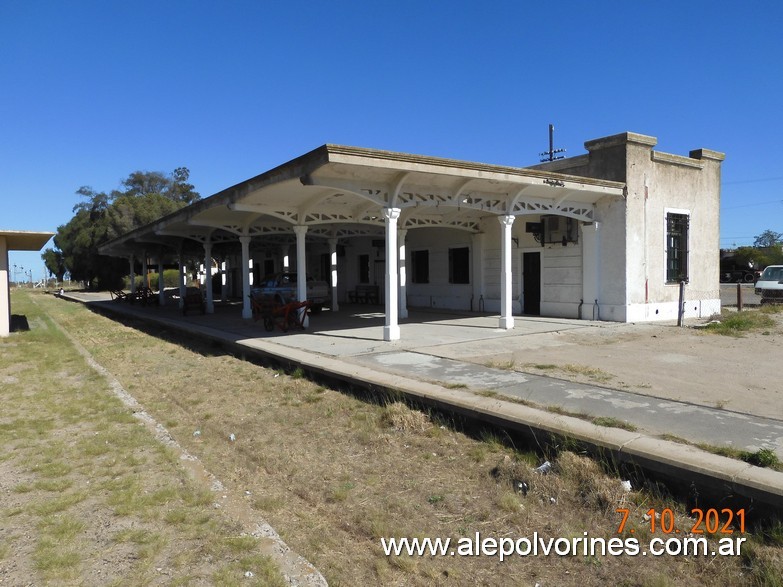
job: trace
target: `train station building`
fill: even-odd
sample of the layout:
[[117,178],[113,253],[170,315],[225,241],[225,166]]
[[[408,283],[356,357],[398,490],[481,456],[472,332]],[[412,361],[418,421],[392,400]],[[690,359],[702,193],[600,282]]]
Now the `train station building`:
[[[202,280],[207,312],[213,312],[217,282],[221,295],[241,299],[242,317],[251,318],[250,293],[265,275],[286,270],[329,282],[332,312],[357,299],[357,292],[375,291],[385,317],[384,340],[400,339],[400,322],[411,307],[497,313],[499,329],[514,328],[514,317],[528,315],[628,322],[674,319],[680,311],[680,287],[684,283],[684,316],[705,317],[719,312],[719,208],[722,153],[698,148],[685,156],[657,152],[655,137],[628,132],[585,142],[586,154],[521,168],[327,144],[102,245],[101,254],[128,258],[130,273],[145,272],[149,263],[178,263],[182,272],[194,258],[205,268]],[[298,300],[307,299],[305,279],[297,279]]]

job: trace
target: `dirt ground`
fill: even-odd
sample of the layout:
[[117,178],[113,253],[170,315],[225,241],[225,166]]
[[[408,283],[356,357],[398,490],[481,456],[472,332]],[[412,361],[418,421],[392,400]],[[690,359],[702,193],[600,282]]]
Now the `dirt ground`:
[[[598,384],[646,395],[774,418],[783,419],[783,388],[780,384],[780,353],[783,346],[783,313],[770,314],[778,325],[767,330],[753,331],[738,337],[719,335],[697,327],[705,321],[689,321],[682,329],[673,324],[611,324],[595,328],[564,331],[518,338],[512,347],[500,340],[495,347],[484,347],[486,354],[458,357],[481,364],[514,362],[514,368],[533,373]],[[561,368],[568,365],[574,367],[569,370]]]
[[[644,543],[663,534],[651,530],[649,511],[670,508],[678,529],[694,526],[685,504],[674,501],[657,485],[635,478],[629,492],[617,476],[608,476],[594,460],[561,449],[545,454],[507,444],[491,430],[464,432],[458,423],[413,410],[388,398],[365,398],[239,359],[216,346],[157,330],[152,337],[137,324],[112,321],[72,304],[45,297],[35,304],[77,339],[180,444],[222,482],[223,489],[208,499],[193,499],[179,490],[160,491],[158,486],[184,483],[162,467],[176,459],[161,458],[160,466],[137,448],[127,474],[129,486],[119,484],[117,464],[132,450],[123,444],[126,433],[91,432],[73,446],[65,441],[57,455],[13,436],[3,447],[4,476],[0,476],[0,578],[2,584],[102,585],[112,583],[92,572],[125,555],[122,565],[113,564],[114,584],[246,585],[246,569],[252,568],[260,585],[260,561],[247,559],[255,547],[245,534],[211,539],[206,520],[228,511],[224,495],[241,503],[245,515],[264,517],[291,547],[315,565],[332,586],[359,585],[604,585],[662,587],[686,584],[765,585],[780,579],[781,547],[757,540],[739,556],[519,556],[500,561],[491,556],[444,557],[384,556],[379,543],[383,537],[503,537],[577,538],[588,535],[606,539],[635,536]],[[693,353],[696,365],[716,349],[751,343],[758,356],[770,356],[770,343],[781,339],[780,322],[774,332],[736,339],[658,325],[634,329],[622,326],[548,336],[548,348],[515,348],[505,357],[521,364],[593,365],[598,371],[563,372],[577,378],[611,377],[609,383],[663,395],[651,375],[662,367],[652,355]],[[32,429],[23,413],[24,383],[38,367],[30,364],[24,377],[10,366],[0,372],[3,395],[16,391],[14,409],[0,414],[0,432]],[[54,457],[73,464],[65,491],[82,501],[66,502],[43,472]],[[70,414],[74,400],[53,396],[47,384],[39,392],[51,412]],[[108,450],[117,451],[101,485],[96,485],[98,464],[107,460]],[[629,524],[621,535],[617,507],[629,509]],[[545,457],[553,460],[551,475],[535,472]],[[125,410],[117,410],[123,426],[132,426]],[[65,554],[56,549],[65,536],[70,542]],[[42,360],[54,360],[55,351],[41,350]],[[34,318],[30,335],[36,335],[42,321]],[[41,459],[39,468],[28,471],[30,459]],[[132,523],[132,533],[119,530]]]

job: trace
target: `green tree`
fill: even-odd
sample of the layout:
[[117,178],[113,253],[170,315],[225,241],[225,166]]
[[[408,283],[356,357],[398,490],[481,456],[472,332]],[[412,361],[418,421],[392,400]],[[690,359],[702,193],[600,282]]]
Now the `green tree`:
[[47,248],[41,256],[44,262],[50,276],[54,275],[58,282],[62,282],[66,272],[66,268],[63,256],[61,251],[49,248]]
[[159,172],[135,171],[120,183],[124,189],[113,191],[109,194],[98,192],[86,185],[75,192],[85,200],[74,206],[74,216],[66,225],[59,226],[54,241],[57,248],[52,254],[60,254],[64,266],[74,280],[87,282],[91,288],[104,288],[119,287],[128,268],[125,260],[98,255],[98,246],[134,229],[154,221],[200,198],[193,185],[187,183],[189,172],[187,168],[179,167],[169,176]]
[[125,189],[124,191],[116,191],[112,193],[112,199],[124,196],[143,196],[158,194],[174,202],[187,205],[199,199],[200,195],[196,192],[193,185],[188,182],[190,171],[185,167],[177,167],[169,177],[160,172],[137,171],[130,174],[122,183]]
[[755,237],[753,246],[759,248],[768,248],[783,244],[783,233],[779,233],[771,230],[766,230],[759,235]]
[[172,200],[158,193],[150,193],[136,196],[124,194],[116,197],[107,212],[110,239],[116,238],[136,228],[150,223],[182,207],[181,203]]

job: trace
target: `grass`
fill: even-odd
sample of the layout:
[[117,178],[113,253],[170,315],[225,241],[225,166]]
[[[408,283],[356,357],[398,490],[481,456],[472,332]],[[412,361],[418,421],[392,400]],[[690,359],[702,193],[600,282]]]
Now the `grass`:
[[592,416],[583,412],[575,412],[567,410],[559,406],[546,406],[546,411],[557,414],[578,418],[592,423],[598,426],[607,427],[618,428],[632,432],[639,430],[636,426],[626,421],[614,417],[598,416]]
[[[617,584],[662,584],[656,578],[672,577],[672,584],[748,584],[749,572],[738,559],[685,559],[681,557],[607,557],[587,561],[580,557],[513,557],[500,564],[491,557],[385,557],[379,547],[380,536],[414,536],[526,536],[537,530],[543,537],[582,536],[616,537],[618,507],[627,505],[639,536],[643,532],[642,515],[662,498],[646,490],[623,491],[618,478],[584,455],[562,450],[550,455],[554,470],[545,476],[534,472],[547,447],[521,445],[496,427],[477,433],[391,398],[359,397],[235,359],[218,348],[182,337],[155,338],[134,327],[110,321],[77,306],[42,297],[37,303],[64,325],[124,385],[158,421],[178,423],[171,433],[232,491],[244,495],[249,512],[259,511],[295,550],[313,562],[332,585]],[[46,409],[18,409],[25,397],[20,386],[6,396],[19,412],[11,417],[0,414],[0,425],[33,413],[42,424],[34,444],[0,428],[0,440],[13,456],[0,466],[14,470],[10,487],[19,487],[0,508],[4,530],[0,552],[31,552],[40,538],[55,543],[43,521],[64,515],[85,525],[62,543],[61,560],[77,552],[78,563],[37,571],[20,555],[18,563],[31,571],[22,580],[50,584],[74,582],[73,572],[101,584],[156,584],[162,580],[156,569],[166,569],[166,584],[284,585],[281,575],[222,508],[212,507],[223,498],[192,482],[166,452],[107,394],[106,389],[65,346],[29,360],[44,363],[61,385],[33,385],[38,389],[66,389],[68,402],[48,391],[35,398]],[[80,494],[90,481],[87,497],[55,515],[35,516],[27,505],[53,495],[35,484],[48,463],[69,464],[67,493]],[[756,576],[773,577],[781,548],[757,540],[747,559]],[[13,364],[29,362],[22,350],[11,359]],[[684,513],[686,505],[668,500],[667,506]],[[32,367],[26,370],[46,378],[45,370]],[[96,573],[111,567],[114,579]],[[521,481],[529,486],[525,495],[516,489]],[[64,403],[77,410],[63,416]],[[7,371],[9,363],[0,363],[0,377]],[[236,432],[237,442],[227,442],[229,432]],[[26,307],[24,313],[35,318],[35,308]]]
[[[223,571],[226,563],[216,559],[206,564],[201,553],[213,543],[236,540],[236,524],[214,510],[212,492],[199,486],[168,452],[112,393],[105,379],[90,369],[68,339],[55,326],[45,309],[54,301],[48,297],[13,293],[14,313],[25,313],[32,329],[0,340],[0,401],[15,408],[0,413],[0,447],[4,456],[1,473],[12,489],[0,504],[0,524],[4,527],[0,543],[0,559],[7,558],[13,548],[16,576],[3,569],[3,580],[13,584],[81,584],[85,577],[96,584],[145,584],[159,582],[158,567],[185,576],[187,568],[198,568],[191,581],[197,582]],[[57,304],[58,320],[91,315],[74,304]],[[269,584],[283,584],[279,571],[267,562]],[[190,530],[198,522],[198,533]]]
[[767,333],[776,326],[777,321],[769,315],[778,313],[782,310],[776,306],[766,306],[759,310],[744,310],[740,312],[731,312],[725,311],[721,316],[719,321],[715,321],[710,323],[705,326],[704,330],[708,332],[728,336],[740,337],[747,333],[757,331],[763,331]]
[[748,451],[726,446],[717,446],[706,443],[694,443],[675,435],[669,434],[664,434],[660,438],[673,442],[695,446],[707,452],[718,455],[743,461],[756,466],[783,472],[783,464],[778,458],[775,452],[769,449],[760,449],[756,451]]

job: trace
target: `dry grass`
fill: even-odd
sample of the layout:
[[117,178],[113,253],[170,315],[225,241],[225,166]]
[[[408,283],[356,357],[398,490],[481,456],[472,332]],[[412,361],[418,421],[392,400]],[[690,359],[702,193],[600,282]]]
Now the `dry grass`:
[[[176,439],[229,487],[247,494],[247,498],[293,548],[317,566],[332,585],[588,585],[747,584],[748,574],[738,558],[618,557],[513,557],[501,563],[491,557],[384,557],[380,547],[380,537],[461,537],[480,532],[485,537],[526,537],[536,532],[545,537],[615,537],[619,518],[615,507],[629,507],[636,532],[643,533],[643,516],[656,499],[643,491],[623,492],[618,478],[610,477],[588,458],[564,452],[553,458],[553,472],[544,476],[533,471],[541,460],[506,446],[501,434],[489,433],[479,440],[394,400],[373,402],[235,359],[218,348],[183,339],[160,339],[47,297],[39,303],[81,341],[159,421],[166,421]],[[168,493],[172,479],[180,483],[176,471],[149,476],[150,467],[158,462],[158,450],[127,448],[102,455],[101,429],[96,442],[82,445],[91,455],[81,457],[79,466],[100,468],[105,489],[125,496],[116,504],[103,506],[120,509],[119,521],[131,516],[147,526],[149,533],[114,533],[116,546],[135,549],[139,567],[148,572],[167,551],[182,548],[185,559],[194,539],[211,522],[190,514],[190,502],[177,493]],[[203,555],[233,561],[222,571],[234,577],[248,553],[245,543],[217,541],[217,547],[195,549]],[[753,560],[758,569],[776,562],[779,548],[758,547]],[[47,434],[52,428],[45,417],[30,423],[29,434]],[[109,473],[118,467],[131,469],[119,479]],[[36,480],[22,476],[14,485],[31,486]],[[168,534],[154,525],[162,520],[173,529]],[[13,493],[18,504],[34,492]],[[232,584],[233,578],[214,575],[219,584]],[[180,579],[187,576],[187,566],[179,565]],[[14,515],[14,503],[3,512]],[[668,503],[682,513],[685,506]]]
[[[216,577],[245,577],[231,566],[237,557],[227,543],[240,538],[238,524],[213,508],[214,496],[193,482],[172,456],[112,394],[104,378],[97,376],[41,309],[48,308],[66,321],[70,315],[90,315],[74,304],[52,306],[53,299],[35,295],[33,304],[25,295],[13,295],[14,311],[23,311],[31,323],[31,330],[0,340],[0,399],[7,408],[0,411],[0,545],[0,584],[83,585],[133,585],[169,583],[175,577],[193,585],[212,584]],[[281,574],[265,558],[252,568],[270,584],[282,584]]]

